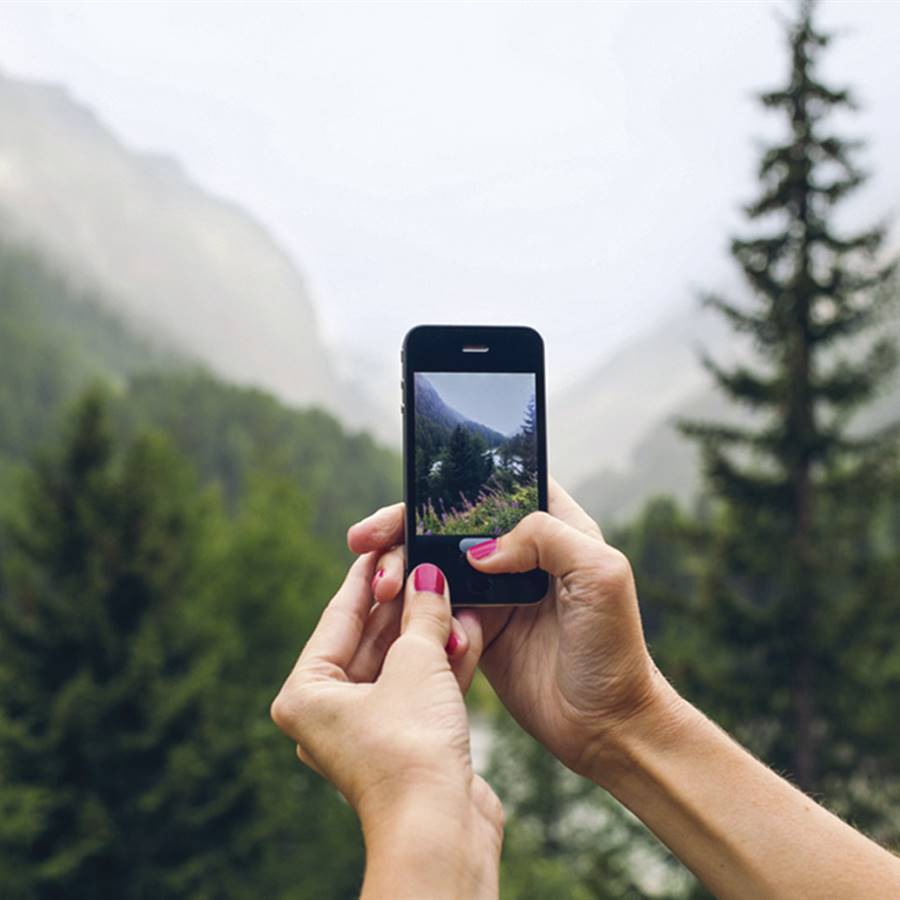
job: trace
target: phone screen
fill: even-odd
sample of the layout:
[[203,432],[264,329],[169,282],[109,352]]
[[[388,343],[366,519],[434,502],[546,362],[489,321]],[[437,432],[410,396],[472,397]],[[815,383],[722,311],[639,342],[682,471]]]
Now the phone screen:
[[514,326],[455,326],[421,325],[411,330],[404,341],[403,370],[405,521],[406,560],[409,570],[426,561],[438,565],[449,580],[453,605],[519,605],[539,602],[548,590],[547,575],[536,569],[528,572],[487,574],[470,565],[466,550],[475,543],[510,532],[525,516],[547,508],[547,482],[543,342],[533,329]]
[[420,372],[414,374],[415,430],[415,515],[417,536],[496,536],[512,529],[522,517],[538,509],[538,453],[535,373],[529,372]]

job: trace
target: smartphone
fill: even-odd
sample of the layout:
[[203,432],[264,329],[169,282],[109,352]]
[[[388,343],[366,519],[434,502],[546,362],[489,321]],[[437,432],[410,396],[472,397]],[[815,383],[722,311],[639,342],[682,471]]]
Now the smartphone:
[[424,561],[437,564],[448,578],[453,606],[520,605],[539,603],[549,588],[548,574],[538,569],[521,573],[488,576],[475,570],[467,561],[466,548],[509,531],[528,513],[547,509],[547,469],[544,361],[543,340],[535,330],[526,327],[421,325],[412,329],[405,337],[401,354],[404,433],[404,487],[406,511],[405,541],[408,572]]

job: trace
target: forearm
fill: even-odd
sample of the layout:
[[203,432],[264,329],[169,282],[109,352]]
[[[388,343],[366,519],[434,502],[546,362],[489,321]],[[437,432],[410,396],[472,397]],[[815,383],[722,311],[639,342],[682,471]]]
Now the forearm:
[[653,709],[633,720],[618,739],[615,757],[599,758],[595,779],[635,813],[700,879],[719,898],[812,897],[869,898],[877,896],[900,896],[900,861],[817,804],[749,754],[665,684]]
[[419,900],[424,897],[442,900],[469,898],[473,900],[496,900],[499,894],[499,846],[495,849],[492,841],[484,839],[477,811],[443,803],[422,801],[392,811],[377,821],[364,825],[366,848],[366,870],[361,900]]

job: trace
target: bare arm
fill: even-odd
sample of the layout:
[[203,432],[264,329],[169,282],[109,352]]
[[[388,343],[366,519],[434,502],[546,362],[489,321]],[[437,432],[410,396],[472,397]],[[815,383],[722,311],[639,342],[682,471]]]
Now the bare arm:
[[452,791],[423,791],[399,808],[392,808],[389,814],[363,821],[366,846],[366,868],[361,900],[460,900],[496,900],[498,893],[499,846],[492,833],[485,837],[482,818],[476,810],[490,801],[487,795],[476,800]]
[[590,776],[636,814],[694,873],[719,898],[783,898],[787,897],[852,898],[900,897],[900,861],[809,798],[761,763],[681,697],[660,678],[659,692],[652,704],[621,728],[615,741],[597,758]]

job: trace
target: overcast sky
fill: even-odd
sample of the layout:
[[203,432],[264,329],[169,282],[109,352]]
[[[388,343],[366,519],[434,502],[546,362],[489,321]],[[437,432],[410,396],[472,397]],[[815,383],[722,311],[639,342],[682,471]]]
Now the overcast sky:
[[[742,201],[751,196],[755,139],[773,133],[770,121],[753,101],[753,90],[781,80],[786,65],[776,13],[792,8],[782,2],[667,3],[540,3],[124,4],[0,4],[0,67],[10,74],[64,82],[131,146],[175,155],[199,184],[246,207],[265,223],[306,272],[326,338],[364,372],[371,359],[396,369],[400,340],[410,325],[422,322],[493,322],[533,324],[547,339],[551,386],[562,384],[691,297],[692,287],[728,285],[733,278],[723,250]],[[900,2],[830,2],[823,6],[823,21],[846,31],[828,58],[826,72],[855,86],[866,107],[851,127],[873,141],[866,158],[878,179],[856,203],[850,218],[897,213],[900,202]]]
[[523,423],[528,403],[535,394],[534,374],[526,373],[428,372],[424,375],[446,403],[464,416],[509,436],[517,432]]

